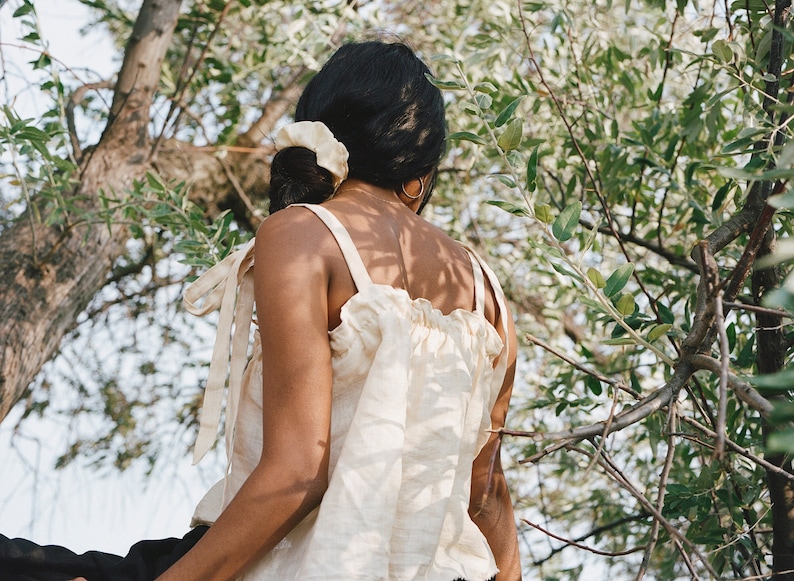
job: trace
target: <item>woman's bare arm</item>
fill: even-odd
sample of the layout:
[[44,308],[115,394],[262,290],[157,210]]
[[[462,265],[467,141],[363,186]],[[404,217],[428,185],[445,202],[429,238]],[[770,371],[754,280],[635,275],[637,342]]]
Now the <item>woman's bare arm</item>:
[[[472,476],[472,493],[469,511],[471,517],[483,533],[494,554],[499,571],[496,581],[518,581],[522,578],[515,518],[511,497],[502,469],[500,457],[500,437],[494,432],[473,463]],[[504,427],[515,374],[516,344],[515,329],[511,318],[508,313],[508,337],[502,339],[509,348],[509,357],[505,379],[491,414],[492,429],[497,430]],[[496,328],[502,328],[500,323]]]
[[331,397],[331,357],[328,336],[327,308],[328,272],[318,241],[328,238],[328,231],[307,212],[284,210],[266,220],[257,235],[255,261],[256,304],[263,350],[263,451],[260,462],[233,500],[193,549],[160,577],[159,581],[222,580],[233,579],[256,559],[271,549],[310,512],[319,504],[327,487]]

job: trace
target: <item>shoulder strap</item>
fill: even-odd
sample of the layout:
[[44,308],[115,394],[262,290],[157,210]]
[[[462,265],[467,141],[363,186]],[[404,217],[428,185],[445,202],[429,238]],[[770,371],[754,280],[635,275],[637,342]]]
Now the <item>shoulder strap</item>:
[[356,247],[351,238],[348,232],[336,216],[325,207],[315,204],[293,204],[293,206],[302,206],[314,212],[324,223],[336,240],[339,247],[344,257],[356,287],[359,291],[368,286],[372,285],[372,281]]
[[[493,291],[499,313],[499,318],[501,322],[502,332],[505,339],[504,347],[498,361],[496,369],[496,375],[499,381],[499,386],[503,382],[507,369],[507,363],[509,352],[509,344],[508,337],[509,329],[508,318],[509,314],[506,305],[506,301],[504,293],[500,283],[494,272],[490,268],[479,256],[472,248],[464,244],[464,246],[478,266],[482,277],[482,272],[488,280],[490,286]],[[493,394],[494,399],[498,393]]]
[[485,294],[484,276],[482,267],[475,254],[468,248],[464,246],[471,261],[474,280],[475,313],[484,314]]

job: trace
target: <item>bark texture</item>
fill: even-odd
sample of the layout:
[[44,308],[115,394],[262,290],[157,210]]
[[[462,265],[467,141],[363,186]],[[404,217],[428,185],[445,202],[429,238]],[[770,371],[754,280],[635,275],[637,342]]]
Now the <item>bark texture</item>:
[[[123,225],[106,226],[71,223],[48,226],[37,221],[29,211],[0,235],[0,261],[4,266],[0,278],[4,291],[0,296],[0,320],[4,321],[6,331],[0,339],[0,421],[4,418],[14,403],[20,398],[43,364],[54,355],[61,339],[74,325],[78,315],[102,286],[115,261],[124,250],[129,235]],[[74,207],[89,213],[98,207],[98,193],[122,192],[144,174],[149,165],[149,141],[148,134],[149,110],[160,75],[160,68],[173,34],[180,8],[181,0],[146,0],[142,5],[128,45],[118,79],[108,122],[99,143],[81,164],[79,182],[67,200]]]
[[[260,117],[221,156],[216,148],[195,146],[172,139],[153,146],[149,132],[149,112],[160,77],[162,63],[176,27],[181,0],[145,0],[128,43],[112,101],[108,123],[98,144],[82,157],[80,179],[69,200],[82,216],[99,209],[97,194],[120,195],[152,168],[165,179],[188,184],[191,199],[211,218],[229,208],[240,226],[255,231],[263,216],[259,209],[268,196],[270,160],[274,151],[272,144],[262,142],[298,97],[308,69],[299,67],[262,109]],[[115,221],[110,230],[105,224],[67,223],[49,227],[30,218],[37,214],[28,212],[0,234],[0,262],[5,266],[0,274],[0,320],[4,320],[6,332],[0,338],[0,422],[9,412],[44,365],[56,354],[61,339],[74,327],[81,312],[106,283],[116,260],[124,252],[130,236],[125,226]]]

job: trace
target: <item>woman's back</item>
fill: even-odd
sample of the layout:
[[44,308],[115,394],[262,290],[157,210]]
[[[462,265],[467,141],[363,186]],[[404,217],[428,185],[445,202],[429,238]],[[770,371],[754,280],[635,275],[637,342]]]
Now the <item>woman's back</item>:
[[[457,309],[474,311],[474,283],[471,260],[466,249],[404,205],[393,192],[381,192],[371,186],[358,188],[353,179],[341,191],[324,205],[335,214],[350,235],[372,280],[376,283],[404,289],[411,298],[424,298],[445,315]],[[346,268],[340,261],[331,259],[335,269],[329,294],[329,322],[331,329],[339,323],[338,315],[342,305],[357,291],[351,277],[345,274]],[[486,295],[485,316],[494,326],[498,326],[497,313],[489,285]],[[327,236],[321,234],[327,243]]]
[[[490,414],[503,383],[506,365],[493,366],[504,345],[493,327],[484,317],[486,280],[498,287],[489,270],[484,273],[477,258],[433,229],[420,229],[424,240],[435,239],[438,255],[422,263],[423,271],[398,264],[406,252],[400,237],[410,238],[401,228],[418,226],[399,214],[384,220],[366,210],[345,212],[346,198],[332,205],[288,209],[280,215],[289,219],[288,231],[298,229],[306,245],[281,245],[283,263],[316,268],[314,261],[306,262],[307,248],[312,248],[330,266],[331,294],[338,294],[342,321],[329,332],[333,374],[327,491],[319,508],[303,520],[282,543],[248,570],[247,579],[434,579],[448,581],[455,578],[488,579],[496,573],[494,559],[483,535],[469,516],[472,463],[489,438]],[[236,424],[226,430],[237,435],[223,505],[228,504],[257,465],[262,399],[258,342],[242,390]],[[402,288],[374,278],[360,249],[373,242],[386,250],[382,256],[370,252],[370,264],[377,260],[381,276],[399,276],[398,282],[408,282],[409,291],[426,284],[432,267],[470,280],[471,295],[445,313],[435,308],[426,297],[412,297]],[[276,224],[282,240],[293,238]],[[360,243],[353,242],[351,228],[359,237]],[[464,265],[456,260],[460,249]]]

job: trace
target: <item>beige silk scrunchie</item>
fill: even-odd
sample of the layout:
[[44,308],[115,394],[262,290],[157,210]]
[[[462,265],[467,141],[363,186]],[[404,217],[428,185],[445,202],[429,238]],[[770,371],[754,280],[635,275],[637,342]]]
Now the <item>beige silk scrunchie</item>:
[[301,121],[286,126],[280,129],[275,138],[275,146],[278,151],[290,147],[303,147],[312,151],[316,154],[317,164],[330,172],[334,178],[334,190],[347,178],[348,172],[347,162],[349,154],[345,146],[335,138],[330,130],[324,123],[316,121]]

